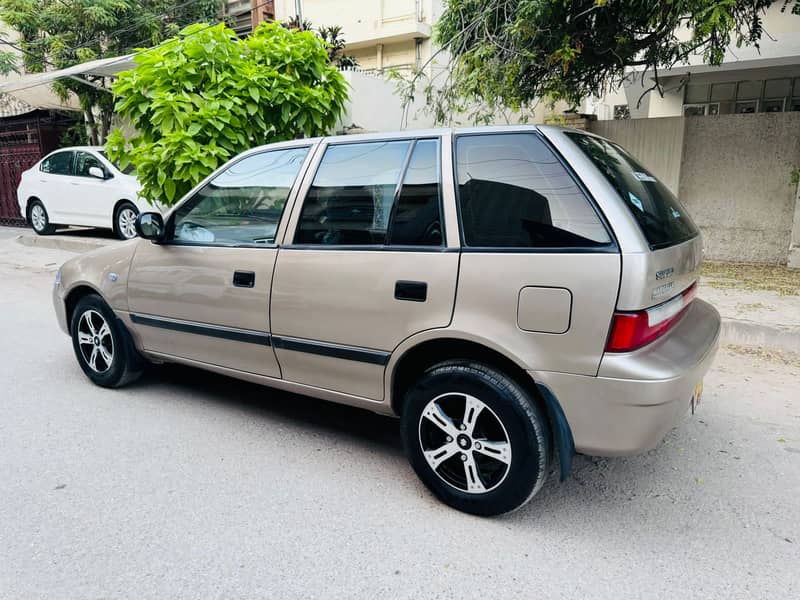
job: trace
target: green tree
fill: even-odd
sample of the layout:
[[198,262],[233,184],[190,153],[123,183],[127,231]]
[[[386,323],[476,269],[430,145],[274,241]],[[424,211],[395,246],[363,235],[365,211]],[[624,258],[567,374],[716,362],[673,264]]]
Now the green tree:
[[[222,5],[222,0],[0,0],[0,18],[19,33],[19,41],[1,40],[4,45],[16,48],[20,53],[23,67],[29,72],[38,72],[63,68],[98,58],[117,56],[130,53],[134,48],[156,44],[175,34],[188,24],[215,19]],[[72,92],[76,95],[85,116],[91,142],[97,144],[104,141],[110,127],[113,110],[113,99],[103,77],[90,78],[97,87],[69,79],[62,79],[54,84],[55,91],[64,99]],[[7,51],[0,54],[0,71],[14,59],[13,53]]]
[[[800,14],[800,0],[448,0],[437,27],[437,40],[452,59],[446,80],[426,87],[426,94],[438,121],[442,121],[454,112],[463,111],[466,103],[485,103],[490,110],[502,105],[516,109],[541,99],[560,100],[575,104],[588,95],[600,95],[604,88],[621,85],[628,67],[640,67],[655,75],[654,89],[658,89],[658,72],[687,61],[690,56],[700,54],[708,64],[719,65],[730,44],[757,46],[763,33],[763,17],[766,9],[777,3],[785,13]],[[416,73],[405,92],[409,98],[422,77]],[[680,35],[681,29],[688,30],[688,38]]]
[[136,55],[136,69],[121,74],[113,87],[118,114],[131,122],[137,133],[127,139],[119,129],[111,133],[107,146],[110,156],[124,167],[133,163],[143,188],[142,195],[147,199],[171,205],[207,175],[233,156],[254,146],[304,136],[323,135],[333,128],[341,114],[347,97],[347,83],[335,67],[329,64],[325,43],[312,32],[287,29],[276,23],[261,23],[251,37],[241,40],[224,25],[191,25],[176,37]]
[[357,60],[354,56],[345,54],[345,49],[346,43],[342,33],[342,26],[334,25],[336,26],[322,27],[319,30],[319,36],[326,42],[329,61],[340,68],[351,68],[360,66]]

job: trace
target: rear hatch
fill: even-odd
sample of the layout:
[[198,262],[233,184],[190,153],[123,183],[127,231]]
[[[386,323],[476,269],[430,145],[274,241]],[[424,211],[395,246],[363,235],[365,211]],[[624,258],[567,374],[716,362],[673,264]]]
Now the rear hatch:
[[648,170],[619,145],[599,137],[571,131],[568,136],[594,164],[616,191],[625,206],[632,215],[649,247],[649,252],[623,254],[622,281],[608,351],[628,351],[649,343],[664,333],[679,320],[693,299],[702,259],[702,242],[699,231],[686,210],[671,191]]

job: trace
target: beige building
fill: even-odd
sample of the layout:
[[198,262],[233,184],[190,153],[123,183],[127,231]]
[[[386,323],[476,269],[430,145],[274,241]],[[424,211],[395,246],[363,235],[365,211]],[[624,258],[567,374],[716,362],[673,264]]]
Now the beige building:
[[[334,25],[342,26],[342,35],[347,43],[346,52],[356,58],[362,70],[408,69],[424,65],[433,53],[432,28],[441,13],[443,3],[439,0],[370,0],[366,1],[302,0],[302,17],[312,23],[315,28]],[[296,15],[296,0],[275,0],[275,19],[286,20]]]
[[227,0],[223,6],[223,15],[239,37],[244,37],[251,34],[257,25],[263,21],[275,19],[275,9],[273,0]]
[[[599,98],[588,98],[583,105],[583,112],[596,115],[599,120],[680,116],[706,116],[771,112],[800,111],[800,17],[781,10],[781,3],[776,3],[765,13],[763,35],[758,49],[754,47],[729,47],[722,65],[715,67],[704,64],[702,55],[693,55],[688,63],[660,73],[659,79],[663,87],[663,96],[655,92],[644,94],[653,83],[652,74],[632,70],[624,85]],[[682,36],[688,39],[688,32],[681,32]]]

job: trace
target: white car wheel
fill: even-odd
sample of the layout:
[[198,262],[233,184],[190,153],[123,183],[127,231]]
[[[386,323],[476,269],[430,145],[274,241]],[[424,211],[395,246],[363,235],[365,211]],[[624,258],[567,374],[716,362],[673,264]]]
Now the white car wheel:
[[115,221],[115,229],[117,234],[121,239],[126,240],[134,238],[137,234],[135,224],[138,213],[137,209],[131,204],[126,203],[118,208]]

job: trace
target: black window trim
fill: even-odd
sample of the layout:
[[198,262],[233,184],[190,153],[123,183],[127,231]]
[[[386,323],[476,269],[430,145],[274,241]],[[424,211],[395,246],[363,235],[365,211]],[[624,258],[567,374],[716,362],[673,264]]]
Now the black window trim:
[[[300,186],[305,177],[315,150],[319,144],[311,143],[294,145],[272,149],[266,148],[260,151],[244,154],[213,173],[209,179],[191,191],[189,196],[174,207],[164,226],[166,234],[165,238],[174,235],[175,216],[179,207],[188,202],[199,192],[225,171],[242,161],[252,157],[273,152],[302,149],[306,149],[306,155],[300,168],[297,173],[290,189],[289,195],[283,205],[280,216],[277,221],[276,234],[285,216],[288,219],[287,209],[296,186],[299,196]],[[276,240],[271,243],[244,243],[232,244],[197,242],[185,240],[179,241],[172,239],[165,239],[158,242],[152,242],[159,245],[172,246],[202,247],[235,249],[275,249],[280,247]]]
[[[50,175],[67,176],[77,176],[74,174],[77,151],[72,149],[59,149],[61,150],[54,151],[41,160],[39,164],[39,168],[40,172]],[[42,167],[44,162],[50,159],[57,154],[71,154],[70,165],[71,173],[55,173],[43,170]]]
[[[323,142],[320,148],[321,152],[320,159],[311,177],[311,184],[303,197],[297,199],[300,203],[297,222],[290,238],[291,242],[281,245],[280,248],[289,250],[305,250],[391,252],[458,252],[462,248],[452,248],[447,245],[447,235],[445,219],[443,184],[442,143],[442,135],[426,135],[421,137],[406,136],[364,140],[337,140],[333,142]],[[389,142],[411,142],[410,147],[404,160],[395,194],[387,228],[388,235],[394,214],[396,202],[401,192],[405,176],[412,154],[418,141],[437,141],[438,161],[437,185],[439,189],[439,211],[442,230],[442,244],[429,246],[392,244],[336,245],[294,243],[300,224],[300,217],[309,191],[327,150],[329,147],[344,145]]]
[[[455,206],[458,218],[459,239],[462,253],[493,253],[542,254],[620,254],[620,248],[612,227],[595,200],[580,178],[554,145],[538,130],[513,130],[505,131],[454,133],[451,148]],[[552,153],[579,189],[605,229],[611,241],[606,244],[598,246],[531,247],[530,246],[518,247],[472,246],[467,245],[465,240],[460,198],[460,188],[458,180],[458,166],[456,152],[458,139],[465,137],[477,137],[497,135],[521,135],[536,135]]]

